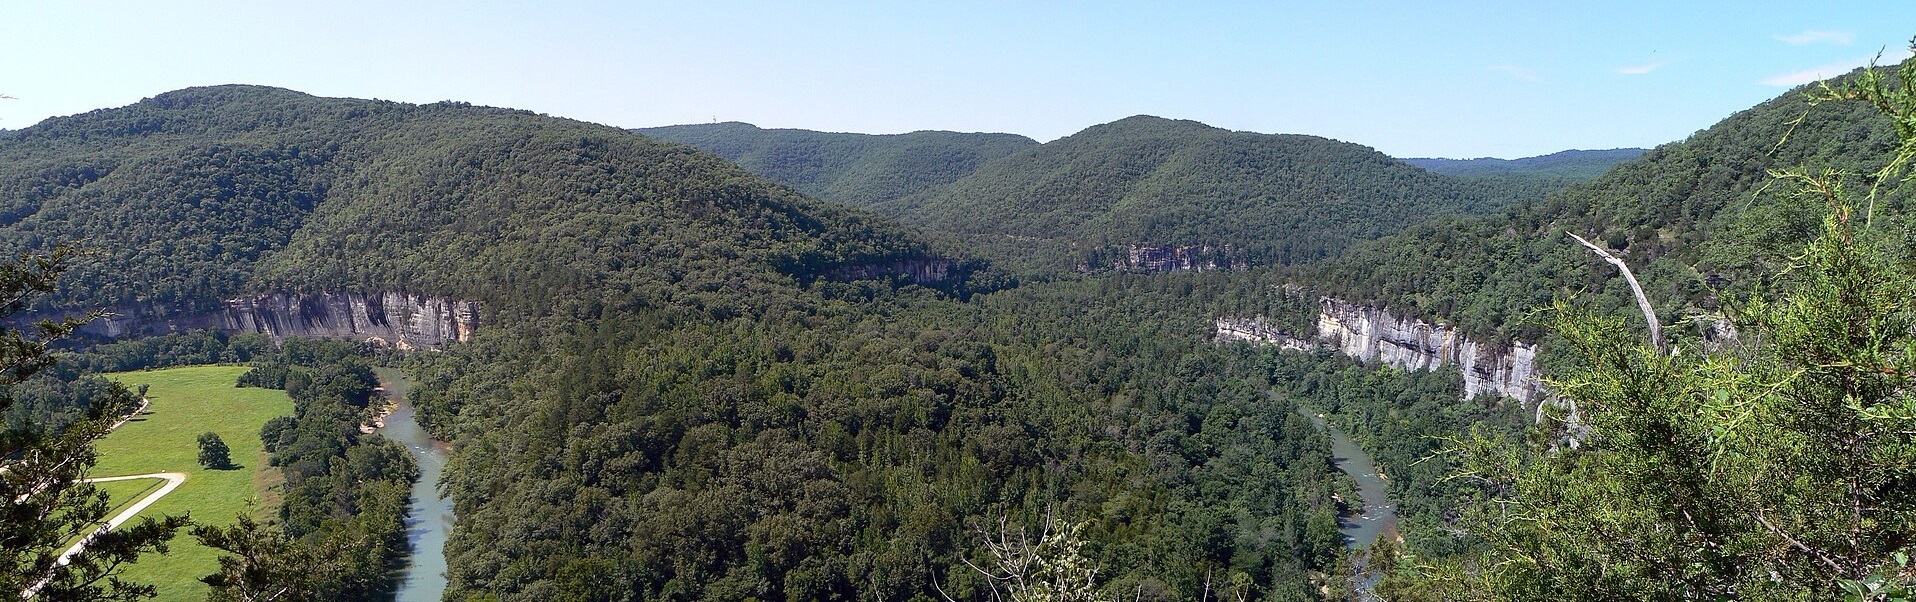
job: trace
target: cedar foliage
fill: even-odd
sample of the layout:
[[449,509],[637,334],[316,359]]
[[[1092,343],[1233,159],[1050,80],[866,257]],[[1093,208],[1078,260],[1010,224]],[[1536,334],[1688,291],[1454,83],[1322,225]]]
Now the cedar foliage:
[[[11,423],[0,429],[0,519],[0,595],[12,597],[32,592],[37,599],[53,601],[122,601],[152,598],[153,586],[119,580],[120,569],[146,553],[166,552],[168,539],[189,522],[185,517],[147,516],[110,531],[97,531],[112,509],[106,494],[84,481],[96,460],[93,443],[106,435],[117,422],[139,407],[139,400],[122,385],[93,381],[85,385],[84,400],[71,399],[56,388],[38,406],[78,408],[57,425],[33,422]],[[0,415],[10,412],[23,383],[56,362],[48,346],[87,320],[90,316],[59,322],[46,321],[30,327],[0,326],[0,383],[8,387],[0,399]],[[0,317],[17,314],[33,297],[50,293],[66,267],[67,253],[61,249],[47,255],[23,255],[0,265],[0,297],[9,300],[0,307]],[[88,544],[81,552],[59,562],[70,541],[86,536]]]
[[1470,508],[1459,529],[1484,543],[1475,553],[1436,559],[1407,554],[1386,560],[1392,570],[1379,592],[1396,600],[1832,599],[1907,600],[1916,577],[1907,560],[1916,530],[1916,406],[1908,392],[1916,373],[1916,277],[1905,242],[1876,220],[1884,193],[1907,180],[1904,169],[1916,146],[1916,74],[1906,67],[1892,77],[1872,69],[1845,81],[1821,85],[1803,98],[1818,108],[1860,105],[1894,124],[1895,139],[1866,182],[1869,193],[1853,192],[1851,175],[1829,169],[1773,171],[1786,200],[1821,208],[1815,236],[1777,272],[1756,280],[1750,292],[1724,292],[1719,304],[1737,336],[1707,346],[1691,340],[1670,353],[1648,346],[1618,319],[1560,303],[1554,326],[1583,362],[1553,382],[1557,390],[1577,404],[1588,430],[1578,447],[1508,446],[1470,436],[1452,440],[1466,478],[1494,502]]

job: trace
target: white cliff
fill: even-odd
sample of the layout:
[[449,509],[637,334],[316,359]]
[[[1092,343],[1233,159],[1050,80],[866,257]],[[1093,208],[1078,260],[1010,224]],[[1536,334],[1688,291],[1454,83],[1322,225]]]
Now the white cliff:
[[1446,367],[1461,371],[1464,382],[1463,398],[1469,399],[1486,394],[1511,398],[1530,406],[1549,398],[1542,386],[1536,363],[1537,348],[1534,344],[1514,343],[1504,349],[1469,339],[1454,327],[1395,316],[1383,310],[1322,297],[1314,336],[1305,339],[1270,327],[1263,318],[1217,318],[1216,335],[1220,340],[1240,340],[1263,344],[1274,344],[1291,349],[1331,348],[1360,361],[1408,370],[1435,370]]
[[111,308],[110,315],[89,324],[81,330],[91,334],[115,338],[202,329],[213,329],[237,333],[264,333],[276,339],[295,338],[332,338],[370,340],[403,348],[437,348],[448,342],[469,340],[479,324],[479,306],[474,302],[389,292],[368,294],[358,293],[269,294],[226,300],[218,311],[181,312],[158,304]]

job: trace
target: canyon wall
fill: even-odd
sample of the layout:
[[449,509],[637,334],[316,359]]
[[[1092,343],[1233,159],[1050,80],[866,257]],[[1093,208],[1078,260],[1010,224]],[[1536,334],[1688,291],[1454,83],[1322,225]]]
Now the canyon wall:
[[1230,248],[1217,249],[1207,246],[1154,246],[1130,245],[1122,255],[1116,259],[1113,267],[1121,271],[1167,272],[1180,271],[1212,271],[1220,269],[1216,257],[1230,253]]
[[1537,347],[1531,344],[1515,343],[1506,348],[1495,347],[1467,338],[1454,327],[1395,316],[1383,310],[1323,296],[1314,332],[1308,339],[1272,327],[1261,317],[1247,318],[1219,317],[1216,322],[1216,338],[1277,345],[1291,349],[1329,348],[1362,362],[1386,365],[1406,370],[1436,370],[1447,366],[1460,371],[1464,379],[1463,398],[1470,399],[1484,394],[1513,398],[1527,405],[1537,405],[1551,397],[1543,389],[1536,363]]
[[875,263],[859,264],[837,268],[827,272],[826,277],[831,280],[842,281],[897,277],[904,277],[919,285],[929,285],[942,283],[950,279],[956,262],[946,259],[918,259],[897,261],[886,263]]
[[113,307],[109,316],[87,324],[81,332],[111,338],[160,334],[189,330],[214,329],[234,333],[265,333],[277,340],[288,338],[329,338],[369,340],[401,348],[437,348],[447,342],[468,340],[479,325],[478,303],[392,292],[367,294],[359,293],[268,294],[227,300],[220,309],[211,311],[178,311],[161,304]]
[[1156,273],[1186,271],[1214,271],[1222,269],[1231,269],[1235,250],[1232,246],[1186,245],[1158,246],[1132,244],[1120,247],[1106,247],[1090,252],[1087,257],[1079,262],[1077,270],[1085,274],[1109,269],[1124,272],[1149,272]]

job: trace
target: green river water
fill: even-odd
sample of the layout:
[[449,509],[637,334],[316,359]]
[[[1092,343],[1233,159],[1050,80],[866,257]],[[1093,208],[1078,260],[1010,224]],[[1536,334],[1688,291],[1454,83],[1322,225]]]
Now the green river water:
[[1387,529],[1395,525],[1398,518],[1394,504],[1387,498],[1387,478],[1378,471],[1371,458],[1344,432],[1331,425],[1319,415],[1300,408],[1319,428],[1325,429],[1331,438],[1334,465],[1355,480],[1362,506],[1361,512],[1339,518],[1339,525],[1348,546],[1354,549],[1366,547],[1373,542]]
[[408,543],[411,549],[408,563],[402,572],[396,598],[397,602],[439,602],[446,586],[444,545],[454,522],[453,508],[450,500],[439,495],[436,486],[446,464],[447,452],[445,444],[432,439],[417,422],[413,407],[406,396],[411,384],[396,372],[380,369],[379,374],[389,393],[398,400],[398,408],[385,419],[385,426],[378,431],[381,435],[402,445],[409,451],[419,467],[420,477],[412,486],[410,509],[406,522]]

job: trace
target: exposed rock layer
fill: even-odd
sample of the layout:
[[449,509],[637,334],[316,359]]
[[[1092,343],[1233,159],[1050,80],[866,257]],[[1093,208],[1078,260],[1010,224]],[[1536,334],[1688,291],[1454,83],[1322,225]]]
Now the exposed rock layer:
[[1487,394],[1515,399],[1527,405],[1539,403],[1548,397],[1540,382],[1535,345],[1516,343],[1502,349],[1471,340],[1453,327],[1395,316],[1383,310],[1322,297],[1314,335],[1310,338],[1298,337],[1270,326],[1263,318],[1217,318],[1215,335],[1221,340],[1241,340],[1293,349],[1331,348],[1360,361],[1386,365],[1407,370],[1435,370],[1449,365],[1463,374],[1465,399]]
[[[1219,248],[1208,246],[1147,246],[1134,244],[1125,248],[1123,253],[1115,257],[1111,267],[1119,271],[1163,272],[1188,271],[1214,271],[1221,268],[1219,258],[1228,258],[1232,250],[1229,245]],[[1088,264],[1083,271],[1089,271]]]
[[828,279],[842,281],[894,277],[905,277],[917,284],[926,285],[942,283],[950,279],[955,262],[945,259],[916,259],[881,263],[860,264],[834,269],[827,274]]
[[402,348],[437,348],[450,341],[467,341],[479,324],[478,303],[392,292],[367,294],[357,293],[271,294],[227,300],[221,310],[183,313],[163,305],[144,305],[112,308],[112,315],[89,324],[81,330],[90,334],[114,338],[206,329],[240,333],[264,333],[276,338],[330,338],[372,340]]

